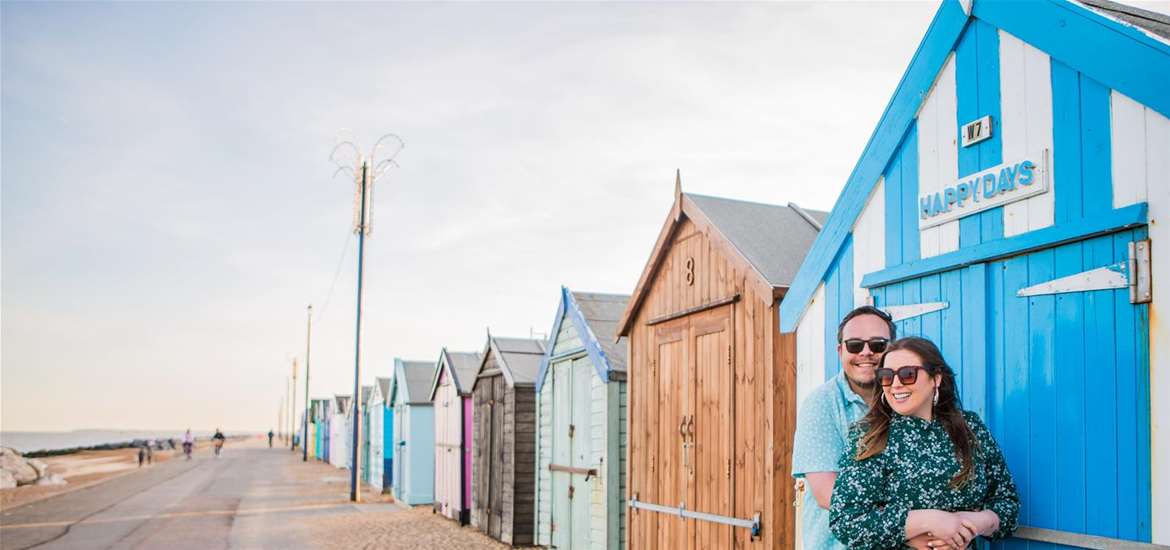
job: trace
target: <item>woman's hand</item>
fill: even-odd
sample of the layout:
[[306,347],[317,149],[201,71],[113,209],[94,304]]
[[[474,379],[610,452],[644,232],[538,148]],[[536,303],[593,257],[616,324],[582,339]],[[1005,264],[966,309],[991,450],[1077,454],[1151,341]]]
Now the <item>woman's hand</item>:
[[988,536],[995,532],[999,529],[999,518],[997,514],[990,510],[985,510],[976,512],[958,512],[957,515],[962,519],[968,521],[974,525],[977,530],[976,535]]
[[963,518],[957,513],[952,513],[939,510],[912,510],[908,516],[906,529],[911,541],[922,534],[927,533],[932,535],[931,539],[927,541],[928,548],[939,548],[939,542],[956,549],[965,549],[978,533],[978,526],[969,518]]

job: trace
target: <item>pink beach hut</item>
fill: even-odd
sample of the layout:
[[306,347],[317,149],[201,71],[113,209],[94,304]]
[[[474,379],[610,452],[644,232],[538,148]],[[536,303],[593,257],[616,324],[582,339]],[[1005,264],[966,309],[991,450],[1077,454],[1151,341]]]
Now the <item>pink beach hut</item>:
[[435,488],[433,504],[435,511],[462,524],[469,523],[471,503],[473,424],[472,388],[482,356],[475,352],[452,352],[444,348],[437,363],[430,394],[434,412],[435,426]]

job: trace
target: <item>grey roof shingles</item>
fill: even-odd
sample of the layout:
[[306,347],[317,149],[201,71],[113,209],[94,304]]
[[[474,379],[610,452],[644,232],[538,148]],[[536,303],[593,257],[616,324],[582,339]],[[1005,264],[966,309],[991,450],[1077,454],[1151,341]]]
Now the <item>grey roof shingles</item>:
[[462,394],[470,394],[471,388],[474,384],[475,376],[482,359],[482,355],[477,352],[457,352],[447,351],[447,356],[450,362],[450,366],[456,387]]
[[510,373],[514,384],[534,384],[545,352],[545,342],[541,340],[518,338],[492,337],[494,346],[500,353],[499,361]]
[[1170,16],[1164,14],[1106,0],[1078,0],[1082,3],[1097,11],[1126,23],[1140,28],[1166,39],[1170,39]]
[[[795,206],[770,205],[701,195],[686,194],[722,235],[726,237],[764,278],[774,287],[786,287],[791,284],[805,256],[818,234],[818,230],[799,214]],[[807,213],[822,225],[828,216],[827,212],[803,209]]]
[[381,392],[383,400],[387,400],[389,397],[390,387],[392,378],[388,377],[377,377],[375,380]]
[[435,363],[427,361],[399,361],[402,368],[401,374],[406,380],[398,380],[399,384],[405,383],[406,392],[409,400],[407,404],[430,404],[430,384],[435,366]]
[[625,338],[615,341],[618,324],[631,296],[625,295],[579,292],[573,291],[572,296],[586,322],[608,359],[610,368],[622,372],[626,372],[626,342]]

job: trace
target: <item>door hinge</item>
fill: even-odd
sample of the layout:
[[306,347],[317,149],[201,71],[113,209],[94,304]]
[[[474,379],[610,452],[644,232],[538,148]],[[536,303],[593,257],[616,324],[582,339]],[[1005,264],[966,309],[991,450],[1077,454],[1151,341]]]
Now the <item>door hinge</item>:
[[575,431],[575,425],[570,423],[568,431],[568,436],[570,439],[574,437]]
[[1130,302],[1134,304],[1150,303],[1152,299],[1151,246],[1151,241],[1148,239],[1139,241],[1130,242],[1128,246],[1128,266]]
[[728,367],[732,367],[732,363],[733,363],[732,359],[733,355],[732,354],[733,348],[729,344],[728,348],[727,361],[727,365]]
[[568,497],[570,500],[574,498],[575,487],[571,484],[568,489]]
[[730,479],[731,475],[731,460],[727,458],[726,463],[726,478]]

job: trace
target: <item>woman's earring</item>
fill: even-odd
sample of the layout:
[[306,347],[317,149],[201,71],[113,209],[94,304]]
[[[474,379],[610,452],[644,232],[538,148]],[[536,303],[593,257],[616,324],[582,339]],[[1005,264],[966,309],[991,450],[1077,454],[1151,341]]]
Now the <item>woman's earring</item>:
[[938,387],[936,386],[935,391],[934,389],[933,405],[936,406],[938,405],[939,395]]

